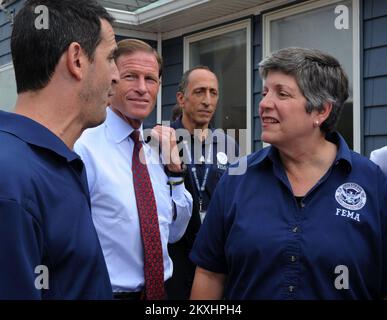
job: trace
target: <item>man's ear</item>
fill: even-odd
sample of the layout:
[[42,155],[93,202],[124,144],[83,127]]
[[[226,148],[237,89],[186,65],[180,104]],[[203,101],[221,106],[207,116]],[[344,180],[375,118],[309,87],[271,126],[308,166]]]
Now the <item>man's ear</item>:
[[177,92],[176,95],[176,99],[181,108],[184,108],[184,103],[185,97],[184,93],[180,92]]
[[65,54],[66,56],[67,67],[70,74],[76,78],[77,80],[81,80],[83,77],[85,70],[86,60],[87,62],[88,58],[82,49],[79,43],[75,42],[72,42],[69,46]]

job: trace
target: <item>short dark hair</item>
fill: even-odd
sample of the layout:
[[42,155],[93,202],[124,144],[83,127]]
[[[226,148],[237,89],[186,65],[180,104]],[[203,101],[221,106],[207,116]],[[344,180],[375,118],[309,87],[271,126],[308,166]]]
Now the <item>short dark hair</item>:
[[196,70],[206,70],[212,73],[214,73],[208,66],[202,65],[197,65],[187,70],[183,75],[178,86],[178,92],[185,94],[185,92],[189,82],[189,77],[192,72]]
[[332,103],[332,110],[329,116],[320,126],[321,130],[326,133],[334,130],[338,122],[343,106],[349,95],[348,90],[348,79],[344,70],[336,58],[328,54],[316,49],[312,49],[293,47],[289,47],[274,52],[259,63],[259,70],[262,78],[265,79],[270,71],[278,71],[294,77],[300,89],[307,101],[306,112],[310,113],[314,110],[320,111],[324,108],[324,103],[328,102]]
[[[113,24],[113,19],[105,9],[94,0],[28,0],[23,7],[15,17],[11,40],[11,48],[17,86],[17,92],[34,91],[44,88],[49,82],[62,55],[68,48],[72,42],[78,42],[91,61],[93,61],[95,50],[101,40],[101,19]],[[42,5],[48,9],[48,20],[49,24],[47,29],[39,29],[34,26],[39,14],[35,13],[35,8]]]
[[157,61],[159,69],[159,79],[162,75],[162,71],[163,63],[162,58],[157,51],[144,41],[136,39],[126,39],[119,41],[117,44],[117,49],[115,53],[115,61],[117,62],[118,58],[124,55],[129,55],[139,51],[146,52],[154,55]]

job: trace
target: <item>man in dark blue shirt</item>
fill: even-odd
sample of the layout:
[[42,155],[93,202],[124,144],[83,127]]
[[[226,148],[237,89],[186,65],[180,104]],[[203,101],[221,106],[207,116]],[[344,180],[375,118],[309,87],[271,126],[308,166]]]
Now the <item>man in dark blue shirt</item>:
[[[76,1],[70,0],[29,0],[15,18],[11,44],[18,93],[15,114],[0,112],[0,174],[2,181],[0,189],[0,299],[108,299],[112,297],[111,285],[100,245],[91,217],[89,196],[84,166],[77,154],[72,151],[74,143],[85,128],[96,126],[104,120],[106,113],[105,108],[114,83],[118,80],[118,72],[113,58],[116,47],[111,18],[104,8],[93,1],[83,0]],[[43,12],[39,20],[42,24],[36,24],[37,12]],[[50,23],[44,28],[44,19]]]
[[216,185],[228,166],[229,163],[235,161],[239,153],[238,146],[234,139],[224,133],[222,129],[217,130],[210,127],[210,122],[216,110],[218,101],[218,81],[216,76],[207,66],[197,66],[186,71],[182,77],[177,95],[177,100],[183,114],[175,121],[170,126],[176,130],[176,138],[180,141],[178,144],[182,157],[188,168],[184,181],[186,188],[193,196],[193,212],[187,229],[182,239],[176,243],[170,244],[168,249],[174,265],[173,277],[166,284],[169,299],[188,299],[191,289],[196,265],[189,260],[189,254],[206,213],[211,198],[215,189]]

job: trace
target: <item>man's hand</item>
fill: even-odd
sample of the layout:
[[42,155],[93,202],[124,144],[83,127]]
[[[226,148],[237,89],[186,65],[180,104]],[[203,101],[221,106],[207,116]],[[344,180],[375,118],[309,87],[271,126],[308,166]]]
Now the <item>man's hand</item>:
[[160,143],[162,152],[163,162],[167,167],[169,171],[179,173],[177,172],[182,172],[181,163],[182,163],[180,158],[176,141],[175,129],[165,126],[158,125],[152,129],[151,134],[152,138],[155,138]]

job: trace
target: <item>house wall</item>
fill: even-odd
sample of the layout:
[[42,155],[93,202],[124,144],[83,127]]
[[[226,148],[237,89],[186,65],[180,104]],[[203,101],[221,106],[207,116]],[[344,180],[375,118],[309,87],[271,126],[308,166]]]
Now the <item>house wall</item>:
[[[10,42],[12,30],[11,22],[8,15],[1,11],[0,12],[0,66],[10,63],[12,61],[10,45]],[[23,6],[24,0],[20,0],[6,7],[7,10],[16,12]]]
[[162,82],[162,120],[165,121],[171,120],[171,113],[172,109],[176,102],[176,93],[178,89],[178,85],[182,76],[183,72],[183,37],[179,37],[177,38],[169,39],[162,42],[162,54],[164,61],[163,75]]
[[372,150],[387,145],[387,47],[387,1],[383,0],[363,0],[363,42],[364,46],[363,51],[363,99],[362,104],[364,107],[364,153],[367,157]]

